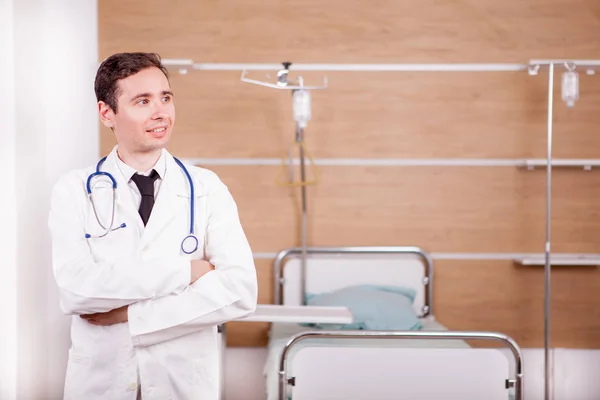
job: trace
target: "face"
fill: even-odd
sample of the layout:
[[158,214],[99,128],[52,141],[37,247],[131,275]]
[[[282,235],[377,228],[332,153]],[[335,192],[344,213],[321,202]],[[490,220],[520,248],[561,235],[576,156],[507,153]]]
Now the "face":
[[168,80],[159,68],[147,68],[118,82],[117,101],[117,114],[109,106],[102,102],[98,102],[100,117],[104,125],[112,129],[115,135],[120,149],[124,150],[130,153],[150,153],[163,148],[167,146],[175,121],[175,109],[173,101],[173,97]]

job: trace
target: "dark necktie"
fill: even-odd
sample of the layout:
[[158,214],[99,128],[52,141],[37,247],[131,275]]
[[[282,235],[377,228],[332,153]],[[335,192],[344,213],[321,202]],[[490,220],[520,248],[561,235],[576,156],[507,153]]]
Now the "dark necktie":
[[154,196],[154,182],[159,176],[156,170],[152,170],[151,176],[146,176],[135,173],[131,178],[138,188],[140,192],[141,196],[141,201],[139,209],[139,213],[145,226],[146,226],[152,210],[155,201]]

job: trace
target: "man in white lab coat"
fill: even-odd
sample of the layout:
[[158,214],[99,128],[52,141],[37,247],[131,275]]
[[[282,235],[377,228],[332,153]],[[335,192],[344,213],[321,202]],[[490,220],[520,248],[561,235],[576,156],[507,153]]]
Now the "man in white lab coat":
[[[72,316],[71,339],[65,385],[65,399],[149,400],[188,399],[216,400],[219,392],[219,356],[217,325],[254,312],[257,302],[257,278],[251,250],[240,223],[236,205],[228,189],[214,173],[202,168],[180,164],[166,149],[175,121],[174,98],[166,71],[157,55],[142,53],[122,53],[108,57],[98,69],[95,84],[100,120],[115,133],[117,145],[100,165],[69,172],[60,178],[53,190],[49,223],[53,244],[53,269],[63,312]],[[195,240],[182,242],[192,231],[199,245],[193,254]]]

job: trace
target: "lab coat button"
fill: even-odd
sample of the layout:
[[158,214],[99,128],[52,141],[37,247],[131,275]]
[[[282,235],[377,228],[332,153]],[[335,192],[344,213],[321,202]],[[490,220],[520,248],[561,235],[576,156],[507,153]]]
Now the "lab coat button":
[[129,388],[129,390],[133,391],[137,390],[137,383],[130,383]]

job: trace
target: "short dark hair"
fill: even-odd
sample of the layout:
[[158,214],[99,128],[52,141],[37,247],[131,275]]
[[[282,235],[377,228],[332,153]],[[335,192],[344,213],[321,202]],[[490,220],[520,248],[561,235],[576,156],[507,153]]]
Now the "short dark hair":
[[112,108],[113,111],[117,114],[118,80],[126,78],[139,72],[144,69],[154,67],[160,69],[169,80],[167,68],[162,64],[160,56],[155,53],[133,52],[121,53],[114,54],[103,61],[97,71],[94,85],[97,101],[102,101]]

